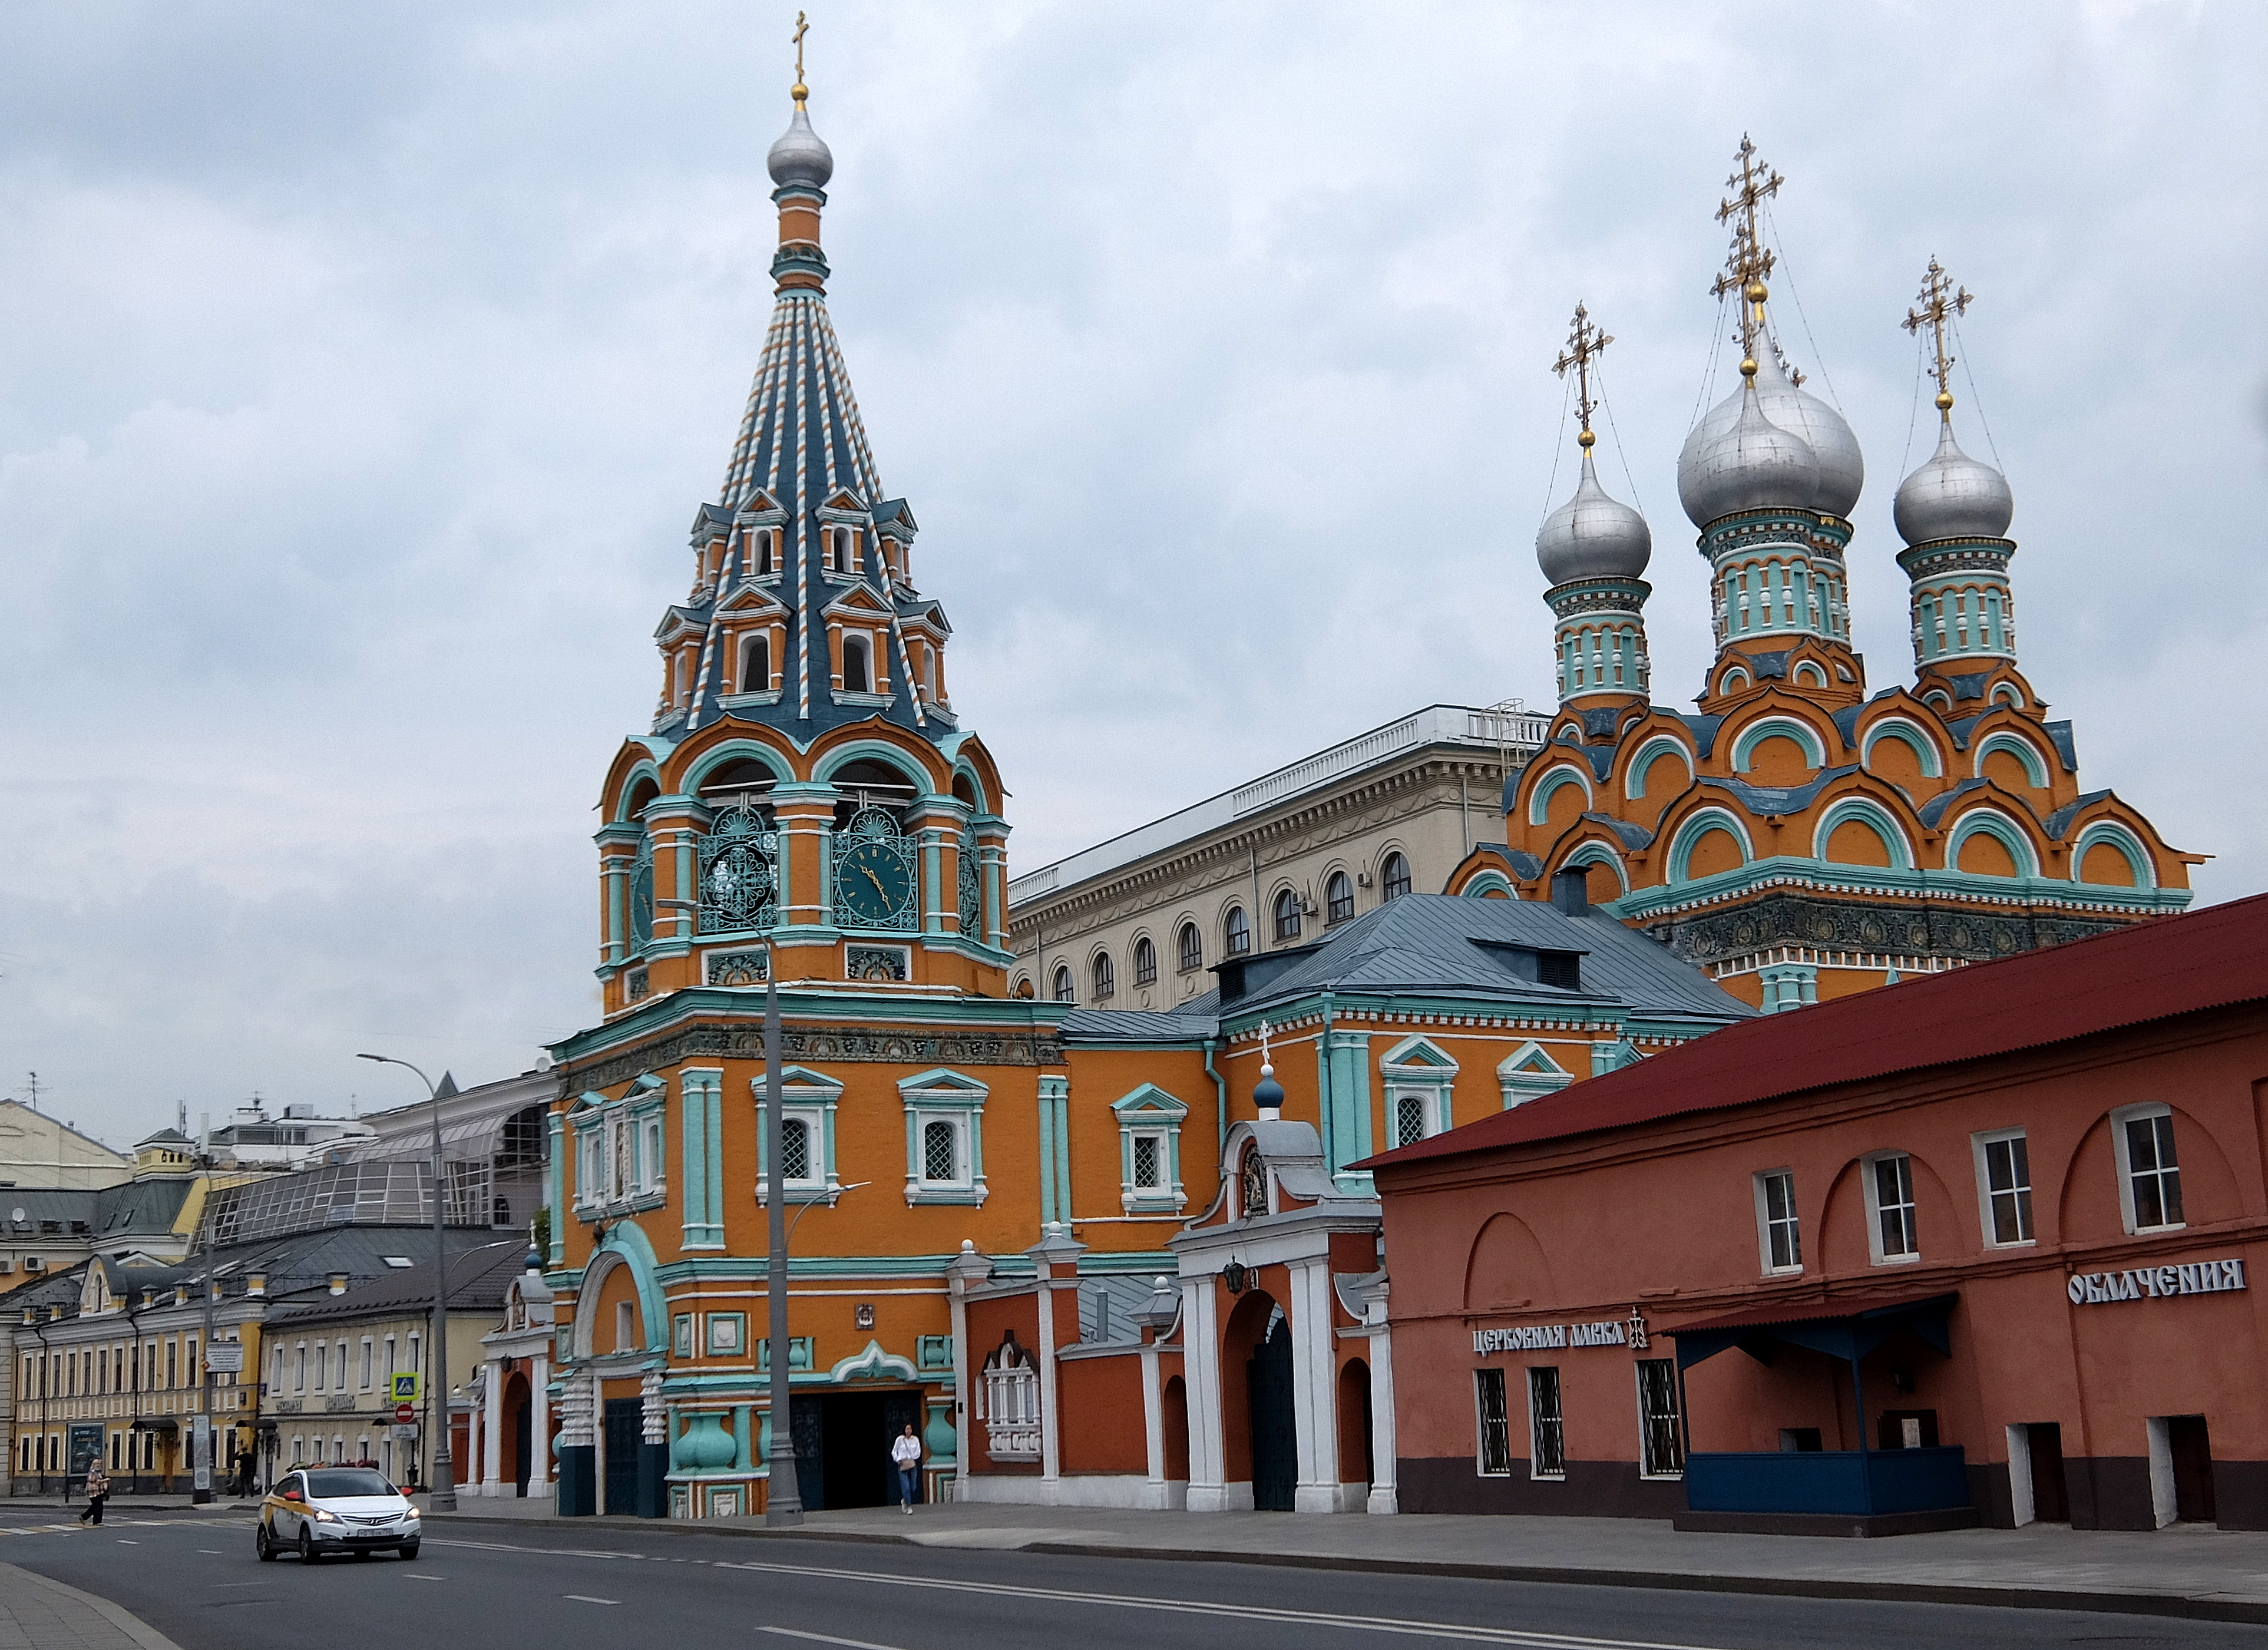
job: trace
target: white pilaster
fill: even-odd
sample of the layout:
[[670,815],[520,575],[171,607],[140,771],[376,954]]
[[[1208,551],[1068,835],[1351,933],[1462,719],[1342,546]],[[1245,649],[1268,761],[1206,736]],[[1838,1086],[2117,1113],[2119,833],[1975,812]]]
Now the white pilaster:
[[1338,1510],[1337,1435],[1335,1399],[1335,1366],[1330,1279],[1327,1256],[1292,1263],[1288,1269],[1291,1279],[1293,1383],[1298,1473],[1293,1510],[1302,1513],[1331,1513]]
[[1225,1439],[1215,1285],[1211,1276],[1185,1277],[1183,1293],[1183,1331],[1184,1374],[1189,1419],[1189,1478],[1187,1506],[1192,1513],[1228,1511],[1225,1477]]
[[481,1461],[482,1493],[493,1496],[502,1493],[500,1438],[501,1433],[503,1370],[501,1359],[490,1359],[483,1365],[484,1396],[482,1422],[483,1434]]
[[529,1496],[551,1497],[556,1477],[550,1440],[549,1392],[550,1371],[548,1357],[539,1354],[531,1360],[531,1466]]

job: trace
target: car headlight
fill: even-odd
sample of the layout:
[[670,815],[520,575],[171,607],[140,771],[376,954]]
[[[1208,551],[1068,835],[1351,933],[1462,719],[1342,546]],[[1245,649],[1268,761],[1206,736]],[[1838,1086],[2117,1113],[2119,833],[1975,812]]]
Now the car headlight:
[[401,1516],[406,1521],[415,1521],[419,1520],[421,1515],[418,1510],[413,1506],[405,1507]]
[[323,1523],[337,1523],[342,1521],[338,1515],[326,1509],[317,1508],[313,1514],[314,1521]]

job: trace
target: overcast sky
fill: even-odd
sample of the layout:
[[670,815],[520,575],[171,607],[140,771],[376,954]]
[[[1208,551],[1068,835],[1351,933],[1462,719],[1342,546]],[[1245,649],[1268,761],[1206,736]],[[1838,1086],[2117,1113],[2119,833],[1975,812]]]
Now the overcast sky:
[[[917,4],[810,1],[812,119],[837,157],[826,225],[832,309],[885,482],[920,518],[919,574],[952,614],[954,702],[1000,759],[1024,869],[1431,702],[1551,701],[1548,622],[1531,544],[1552,485],[1572,486],[1554,357],[1578,298],[1613,332],[1604,476],[1652,519],[1655,697],[1689,703],[1708,658],[1704,579],[1673,477],[1712,352],[1722,181],[1744,130],[1781,171],[1775,302],[1793,357],[1852,419],[1869,466],[1852,556],[1858,637],[1875,689],[1911,675],[1889,497],[1929,438],[1904,315],[1931,254],[1974,291],[1956,385],[1962,440],[2011,476],[2023,668],[2077,735],[2085,786],[2117,788],[2179,846],[2219,856],[2197,877],[2204,902],[2267,886],[2268,372],[2263,9],[2249,4]],[[366,1109],[416,1097],[413,1079],[352,1061],[366,1047],[486,1080],[595,1018],[593,800],[613,748],[647,722],[659,681],[651,630],[689,582],[685,525],[717,488],[770,309],[767,147],[787,121],[792,8],[767,4],[146,4],[18,0],[0,25],[0,1094],[36,1068],[53,1109],[117,1143],[248,1097]]]

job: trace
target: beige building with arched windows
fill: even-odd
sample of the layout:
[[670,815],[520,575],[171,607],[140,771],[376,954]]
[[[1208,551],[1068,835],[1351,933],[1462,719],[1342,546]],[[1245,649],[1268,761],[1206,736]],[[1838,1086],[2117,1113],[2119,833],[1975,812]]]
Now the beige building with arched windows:
[[1010,881],[1012,991],[1067,999],[1091,1007],[1167,1011],[1212,988],[1211,969],[1225,958],[1311,940],[1401,892],[1439,892],[1476,846],[1503,842],[1503,788],[1540,745],[1547,718],[1527,714],[1515,702],[1492,708],[1435,704]]

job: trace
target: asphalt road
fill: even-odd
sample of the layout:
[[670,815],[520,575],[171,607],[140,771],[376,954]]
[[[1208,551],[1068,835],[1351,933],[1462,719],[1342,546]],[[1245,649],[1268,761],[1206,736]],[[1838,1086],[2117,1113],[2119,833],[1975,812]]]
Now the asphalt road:
[[403,1646],[545,1646],[547,1650],[692,1644],[777,1650],[825,1645],[859,1650],[1156,1650],[1160,1645],[1240,1650],[1350,1650],[1432,1643],[1513,1645],[1529,1650],[1839,1650],[1845,1646],[2263,1646],[2268,1628],[2102,1614],[1462,1580],[1288,1568],[637,1532],[436,1523],[419,1558],[257,1562],[248,1514],[117,1513],[98,1531],[53,1508],[0,1502],[0,1558],[117,1602],[190,1650],[288,1643],[323,1650],[402,1650]]

